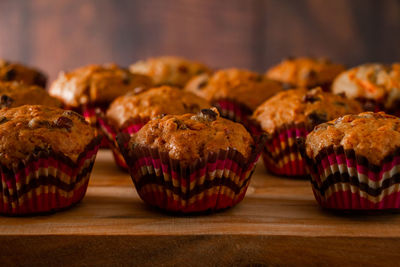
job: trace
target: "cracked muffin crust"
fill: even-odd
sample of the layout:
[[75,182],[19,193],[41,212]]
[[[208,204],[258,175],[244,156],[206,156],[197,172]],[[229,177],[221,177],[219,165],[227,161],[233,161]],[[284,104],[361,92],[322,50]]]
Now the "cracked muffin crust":
[[5,59],[0,59],[0,81],[16,81],[24,83],[30,85],[36,85],[45,88],[46,86],[47,80],[47,76],[40,71],[34,68],[28,67],[21,64],[8,61],[4,60]]
[[375,63],[368,64],[364,64],[353,68],[339,75],[335,80],[332,86],[332,91],[337,94],[344,94],[347,98],[356,99],[363,103],[366,110],[374,111],[374,105],[378,104],[388,111],[399,110],[398,105],[400,101],[400,63],[396,63],[391,65],[387,65]]
[[0,108],[9,107],[7,108],[15,107],[23,105],[44,105],[48,106],[61,107],[62,103],[57,99],[49,95],[43,88],[36,86],[29,85],[17,82],[0,82]]
[[6,108],[0,109],[0,160],[1,164],[11,167],[39,149],[51,149],[56,152],[60,152],[75,162],[80,154],[91,141],[96,137],[93,128],[86,122],[82,116],[72,111],[67,111],[60,108],[36,105],[25,105],[14,108]]
[[169,86],[162,86],[157,88],[153,88],[147,91],[137,95],[129,94],[119,97],[112,102],[106,113],[106,117],[111,124],[117,129],[121,129],[128,125],[131,120],[136,118],[151,119],[161,115],[169,114],[170,115],[175,115],[189,113],[195,113],[203,109],[212,107],[205,99],[191,93]]
[[320,87],[309,90],[305,88],[293,89],[281,92],[272,97],[257,108],[253,114],[253,118],[261,127],[267,133],[271,134],[280,127],[286,124],[295,124],[302,123],[311,128],[319,124],[350,113],[354,114],[362,112],[362,108],[358,102],[353,100],[347,99],[342,96],[322,91]]
[[90,65],[79,68],[67,73],[61,72],[58,77],[54,82],[49,90],[49,94],[61,100],[67,107],[76,108],[83,105],[98,104],[108,104],[117,97],[131,91],[137,93],[138,93],[151,87],[152,83],[150,78],[144,75],[130,73],[128,70],[121,68],[114,64],[109,65]]
[[311,158],[316,157],[321,150],[331,146],[335,147],[342,146],[345,150],[350,149],[354,150],[356,154],[366,157],[371,164],[379,165],[380,161],[400,147],[400,118],[382,113],[365,112],[357,115],[346,115],[337,119],[319,125],[307,136],[306,143],[306,153]]
[[196,114],[172,115],[168,115],[161,118],[151,120],[135,134],[131,138],[129,142],[129,147],[140,145],[146,146],[152,148],[156,148],[161,152],[168,152],[170,159],[176,159],[183,163],[188,164],[206,155],[211,152],[217,153],[221,150],[226,150],[229,148],[235,149],[248,159],[255,141],[242,125],[220,117],[216,108],[204,109]]
[[251,110],[253,110],[267,99],[282,89],[280,83],[268,79],[264,76],[254,72],[232,68],[218,71],[211,75],[205,74],[197,76],[190,81],[185,88],[185,90],[192,92],[206,99],[212,103],[215,101],[222,99],[231,99],[239,103],[241,103]]
[[299,58],[292,58],[286,59],[279,63],[278,65],[274,66],[267,71],[266,76],[271,79],[279,81],[285,84],[288,88],[301,87],[314,88],[312,87],[320,86],[329,87],[337,75],[345,70],[344,66],[340,64],[332,63],[329,59],[319,58],[297,57]]
[[191,61],[180,57],[165,56],[163,57],[150,58],[146,60],[139,61],[130,65],[130,72],[135,73],[142,74],[150,76],[152,78],[155,85],[168,85],[182,87],[194,76],[203,73],[211,73],[211,71],[208,67],[201,63],[195,61]]

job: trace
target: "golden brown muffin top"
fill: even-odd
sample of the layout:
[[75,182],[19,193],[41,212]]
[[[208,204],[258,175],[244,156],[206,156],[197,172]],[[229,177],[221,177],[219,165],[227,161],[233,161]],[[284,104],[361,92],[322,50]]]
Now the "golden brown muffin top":
[[15,63],[0,59],[0,81],[16,81],[24,83],[30,85],[36,85],[44,88],[46,86],[47,78],[43,73],[36,69],[22,65],[22,64]]
[[0,82],[0,108],[9,107],[9,108],[24,105],[44,105],[48,106],[61,107],[62,105],[61,101],[55,98],[50,96],[43,88],[36,86],[29,85],[17,82]]
[[260,124],[261,128],[268,133],[272,134],[276,129],[286,124],[293,124],[304,123],[307,128],[312,128],[316,125],[336,118],[348,114],[354,114],[362,112],[362,108],[358,102],[353,100],[347,99],[342,96],[322,91],[320,87],[309,90],[305,88],[294,89],[283,91],[272,97],[257,108],[253,115],[253,119]]
[[138,145],[143,145],[152,148],[156,148],[161,152],[168,152],[170,158],[179,160],[185,164],[189,164],[197,159],[205,157],[210,152],[218,153],[220,150],[235,149],[239,152],[246,158],[250,156],[254,142],[251,136],[242,125],[220,117],[216,109],[205,109],[196,114],[172,115],[168,115],[162,118],[154,119],[150,121],[134,135],[130,139],[129,146]]
[[114,64],[109,65],[90,65],[79,68],[67,73],[61,72],[58,77],[53,83],[49,90],[49,94],[61,100],[66,106],[73,107],[77,107],[84,105],[96,103],[97,104],[108,104],[117,97],[125,94],[130,91],[139,92],[151,87],[152,83],[150,78],[146,76],[138,74],[131,74],[128,70],[121,68]]
[[129,94],[119,97],[113,101],[107,111],[106,116],[110,123],[116,128],[122,129],[130,123],[130,120],[137,118],[147,119],[151,119],[161,115],[175,115],[189,113],[196,113],[202,109],[209,108],[212,106],[204,99],[189,92],[186,92],[177,88],[166,86],[155,88],[153,88],[140,94],[135,95]]
[[190,78],[202,73],[210,73],[211,71],[208,67],[201,63],[193,61],[178,57],[166,56],[162,57],[150,58],[149,59],[136,62],[130,66],[130,71],[133,73],[137,73],[146,75],[151,76],[155,85],[168,85],[182,87],[188,82]]
[[349,98],[354,98],[371,99],[384,104],[386,108],[390,108],[398,104],[395,101],[400,99],[400,63],[396,63],[391,65],[387,65],[375,63],[361,65],[348,70],[339,75],[335,80],[332,86],[332,91],[337,94],[344,93]]
[[20,162],[39,149],[52,149],[53,151],[61,153],[68,157],[75,162],[80,154],[91,141],[96,137],[93,128],[89,126],[82,116],[72,111],[67,111],[54,107],[35,105],[25,105],[14,108],[6,108],[0,109],[0,163],[10,167]]
[[268,79],[264,76],[257,73],[245,70],[233,69],[234,68],[217,71],[212,75],[203,74],[192,79],[185,88],[185,90],[190,91],[206,99],[211,102],[227,98],[243,104],[252,110],[253,110],[267,99],[282,89],[282,87],[280,83]]
[[331,83],[337,75],[345,70],[344,66],[340,64],[336,64],[327,59],[321,58],[298,57],[296,58],[285,59],[277,65],[269,69],[266,74],[268,78],[282,82],[293,86],[294,87],[313,87],[326,84]]
[[321,149],[331,146],[335,147],[342,146],[345,150],[350,149],[354,150],[356,154],[366,157],[370,163],[377,165],[387,156],[395,152],[396,149],[400,147],[400,119],[394,116],[388,115],[382,112],[377,113],[369,112],[365,112],[357,115],[347,115],[318,126],[307,136],[306,143],[306,153],[311,158],[317,156]]

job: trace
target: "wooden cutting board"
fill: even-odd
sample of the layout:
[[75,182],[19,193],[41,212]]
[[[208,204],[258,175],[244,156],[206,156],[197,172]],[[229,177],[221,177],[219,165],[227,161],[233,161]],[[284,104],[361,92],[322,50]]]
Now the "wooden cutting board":
[[258,166],[244,201],[234,208],[214,214],[195,216],[174,216],[162,213],[145,205],[137,195],[129,175],[121,171],[115,166],[110,151],[100,151],[94,168],[86,197],[79,205],[69,210],[51,215],[19,218],[0,217],[0,265],[86,265],[103,264],[150,265],[154,263],[170,265],[181,264],[196,266],[227,264],[243,265],[252,264],[310,264],[319,265],[328,263],[337,264],[383,264],[398,263],[400,259],[400,214],[392,213],[356,214],[335,213],[320,209],[314,199],[309,182],[305,180],[296,180],[268,175],[261,162]]

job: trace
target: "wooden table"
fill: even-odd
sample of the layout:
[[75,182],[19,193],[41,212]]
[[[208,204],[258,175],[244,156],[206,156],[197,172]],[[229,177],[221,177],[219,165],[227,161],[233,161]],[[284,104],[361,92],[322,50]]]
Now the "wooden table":
[[350,215],[334,213],[320,209],[315,201],[308,180],[295,180],[268,175],[261,162],[258,166],[244,201],[230,210],[209,215],[181,217],[164,214],[145,205],[138,197],[128,174],[121,171],[114,165],[109,151],[100,151],[91,179],[86,197],[79,205],[69,210],[51,215],[19,218],[0,217],[0,263],[7,266],[11,264],[26,265],[66,265],[75,264],[82,265],[105,264],[150,265],[150,261],[158,263],[199,265],[210,264],[312,264],[319,265],[329,263],[344,264],[398,263],[400,259],[400,214],[388,213]]

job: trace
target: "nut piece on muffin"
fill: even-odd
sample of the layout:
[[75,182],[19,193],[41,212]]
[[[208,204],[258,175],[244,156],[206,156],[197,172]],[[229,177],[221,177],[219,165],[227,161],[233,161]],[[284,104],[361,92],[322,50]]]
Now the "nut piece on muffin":
[[50,95],[60,99],[66,107],[77,108],[87,105],[107,105],[117,97],[132,91],[140,92],[150,87],[152,83],[149,77],[143,75],[130,73],[128,70],[121,68],[114,64],[108,65],[90,65],[76,69],[68,73],[61,72],[58,77],[54,82],[49,90]]
[[248,117],[258,106],[270,97],[282,89],[280,83],[268,79],[263,75],[251,71],[235,69],[226,69],[215,72],[213,75],[204,74],[194,78],[186,85],[185,90],[190,91],[206,99],[212,104],[216,106],[223,117],[228,118],[234,121],[244,123],[246,126]]
[[115,129],[122,129],[130,124],[134,120],[139,118],[142,120],[149,120],[161,115],[173,115],[189,113],[195,113],[203,109],[211,107],[209,103],[204,99],[190,92],[188,92],[169,86],[160,86],[162,87],[153,88],[147,91],[137,95],[132,94],[128,94],[119,97],[112,102],[106,113],[107,120],[113,125]]
[[235,205],[242,200],[245,194],[262,145],[250,135],[242,125],[220,117],[216,108],[202,110],[196,114],[169,115],[149,121],[144,127],[130,137],[123,135],[118,135],[118,142],[128,164],[131,176],[139,195],[146,203],[164,210],[185,213],[224,209]]
[[157,86],[162,85],[168,85],[173,86],[182,87],[193,77],[202,73],[211,73],[211,71],[208,67],[201,63],[195,61],[191,61],[180,57],[165,56],[161,57],[151,58],[133,63],[129,68],[132,73],[144,74],[149,76],[153,79],[153,83]]
[[343,94],[348,98],[359,100],[363,105],[365,110],[370,111],[378,111],[383,110],[387,112],[396,115],[400,114],[400,108],[398,107],[400,102],[400,63],[396,63],[391,65],[387,65],[375,63],[361,65],[348,70],[339,75],[335,80],[332,86],[332,91],[337,94]]
[[26,105],[13,108],[0,108],[0,170],[4,181],[3,188],[0,192],[0,214],[19,215],[34,214],[54,211],[70,207],[80,201],[85,194],[91,172],[99,145],[99,138],[95,138],[95,133],[82,116],[72,111],[66,111],[60,108],[37,105]]
[[43,105],[48,106],[61,107],[62,105],[61,101],[51,96],[42,88],[38,86],[28,85],[23,83],[15,82],[0,82],[0,108],[9,107],[7,108],[15,107],[23,105]]
[[319,58],[299,57],[297,58],[289,58],[284,60],[277,65],[269,69],[266,74],[268,78],[282,82],[286,88],[293,88],[300,87],[313,88],[320,85],[324,91],[329,91],[331,84],[336,76],[345,70],[344,65],[333,63],[329,60],[324,58]]
[[0,59],[0,81],[16,81],[24,83],[30,85],[36,85],[45,88],[47,81],[47,76],[40,71],[36,69],[19,64]]
[[297,146],[296,142],[296,138],[303,138],[317,125],[347,114],[355,114],[362,111],[361,105],[356,101],[348,99],[342,96],[322,91],[320,87],[310,90],[305,88],[293,89],[281,92],[271,98],[258,107],[253,116],[254,121],[259,125],[262,131],[270,135],[263,153],[263,160],[268,170],[276,174],[292,176],[302,176],[306,174],[304,159],[301,154],[302,148]]
[[324,208],[341,209],[362,209],[366,210],[385,209],[400,209],[400,184],[398,178],[400,168],[399,164],[400,146],[400,118],[382,113],[365,112],[357,115],[347,115],[318,126],[307,136],[305,144],[306,148],[307,161],[310,171],[313,190],[317,200]]

